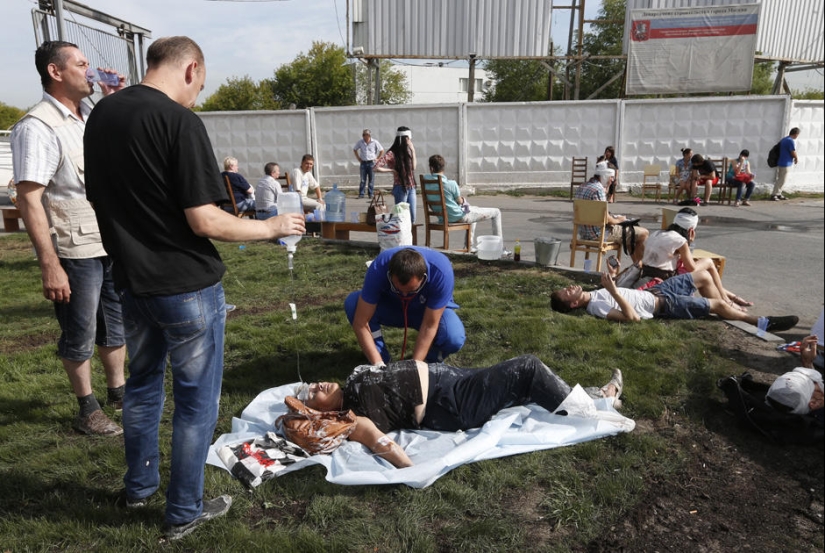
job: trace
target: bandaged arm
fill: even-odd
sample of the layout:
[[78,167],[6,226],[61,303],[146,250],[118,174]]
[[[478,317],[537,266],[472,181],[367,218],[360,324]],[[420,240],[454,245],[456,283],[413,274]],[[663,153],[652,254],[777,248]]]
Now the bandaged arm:
[[358,416],[356,428],[349,437],[349,439],[360,443],[398,468],[409,467],[413,465],[413,463],[401,447],[375,426],[372,420],[366,417]]

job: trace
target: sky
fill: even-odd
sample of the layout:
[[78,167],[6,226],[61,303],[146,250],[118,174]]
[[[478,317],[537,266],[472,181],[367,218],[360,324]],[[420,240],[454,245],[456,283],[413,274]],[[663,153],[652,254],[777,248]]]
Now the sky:
[[[81,0],[82,4],[150,30],[154,39],[172,35],[185,35],[194,39],[204,51],[207,69],[207,81],[199,99],[200,103],[230,78],[248,76],[255,81],[270,78],[279,66],[292,62],[297,55],[310,49],[313,41],[331,42],[346,48],[346,0],[274,0],[240,1],[218,0]],[[38,0],[0,0],[0,19],[3,23],[3,30],[0,34],[0,51],[2,55],[0,66],[0,102],[23,109],[30,107],[41,99],[42,89],[32,59],[36,48],[31,13]],[[559,10],[554,13],[552,33],[555,44],[567,44],[568,10]],[[591,0],[587,4],[586,19],[595,18],[601,3]],[[806,86],[790,83],[795,89]],[[66,20],[73,16],[66,12]]]
[[[77,0],[82,4],[151,31],[153,39],[173,35],[185,35],[194,39],[204,51],[207,70],[207,81],[199,99],[200,103],[230,78],[248,76],[256,81],[271,77],[279,66],[292,62],[297,55],[310,49],[313,41],[331,42],[346,48],[346,0],[279,0],[269,1],[187,0]],[[0,16],[4,29],[0,35],[0,49],[3,59],[0,65],[0,102],[23,109],[31,106],[41,98],[42,90],[33,62],[33,55],[36,48],[31,13],[38,0],[0,0]],[[565,15],[554,14],[553,39],[566,41],[568,22],[565,9]],[[600,3],[591,0],[587,17],[595,17]]]

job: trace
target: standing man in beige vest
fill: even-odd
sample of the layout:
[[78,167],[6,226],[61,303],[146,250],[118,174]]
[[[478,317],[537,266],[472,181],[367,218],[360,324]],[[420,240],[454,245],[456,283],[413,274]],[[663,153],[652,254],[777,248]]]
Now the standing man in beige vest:
[[[116,411],[121,409],[124,390],[125,343],[120,302],[112,281],[111,262],[103,247],[94,212],[86,199],[83,157],[83,134],[91,106],[86,100],[94,91],[94,82],[98,77],[76,45],[61,41],[46,41],[35,52],[35,64],[44,89],[43,98],[15,126],[11,135],[14,177],[18,193],[18,207],[39,261],[45,298],[53,302],[61,333],[58,343],[58,353],[79,404],[79,413],[73,425],[78,431],[92,435],[115,436],[123,433],[122,429],[104,413],[93,392],[91,381],[91,359],[96,344],[106,376],[108,392],[106,404]],[[119,75],[119,85],[112,87],[99,83],[104,94],[111,94],[125,85],[125,78]]]

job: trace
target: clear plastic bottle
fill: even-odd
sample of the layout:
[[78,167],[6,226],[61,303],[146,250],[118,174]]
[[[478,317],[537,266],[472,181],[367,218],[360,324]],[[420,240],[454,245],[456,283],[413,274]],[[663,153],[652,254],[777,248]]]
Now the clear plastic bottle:
[[518,262],[519,260],[520,262],[521,252],[521,245],[519,239],[517,239],[514,246],[513,255],[513,260]]
[[326,194],[324,198],[326,206],[325,214],[326,216],[326,220],[332,222],[343,222],[346,220],[345,216],[346,212],[345,199],[345,194],[338,189],[338,183],[333,183],[333,189]]
[[[282,192],[278,195],[277,204],[277,211],[279,215],[294,213],[303,215],[303,209],[301,195],[296,192]],[[295,252],[297,243],[301,240],[301,235],[292,235],[280,238],[285,244],[289,253]]]

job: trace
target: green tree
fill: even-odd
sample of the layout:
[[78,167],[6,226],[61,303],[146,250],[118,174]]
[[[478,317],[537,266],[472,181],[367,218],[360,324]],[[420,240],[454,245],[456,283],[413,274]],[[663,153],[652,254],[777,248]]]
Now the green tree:
[[200,107],[198,111],[232,111],[255,110],[272,110],[279,109],[280,105],[273,96],[270,80],[263,80],[256,84],[248,75],[241,78],[228,78],[226,84],[221,85],[213,94],[208,97]]
[[355,86],[350,66],[346,64],[347,59],[344,49],[332,43],[315,41],[307,54],[300,53],[293,62],[283,65],[276,69],[271,87],[274,98],[282,106],[286,107],[294,104],[298,109],[316,106],[337,106],[354,104]]
[[[408,103],[411,97],[405,74],[399,70],[388,60],[379,60],[379,69],[381,84],[380,104],[396,105]],[[374,92],[369,89],[374,88],[374,72],[363,63],[359,62],[356,66],[356,104],[368,104],[371,97]],[[372,78],[369,77],[372,72]]]
[[23,110],[6,104],[0,101],[0,129],[10,129],[26,112]]
[[[483,93],[483,100],[489,102],[543,101],[548,99],[549,68],[538,60],[502,60],[485,60],[484,67],[488,77],[494,84]],[[554,98],[557,98],[557,90],[554,90]]]

